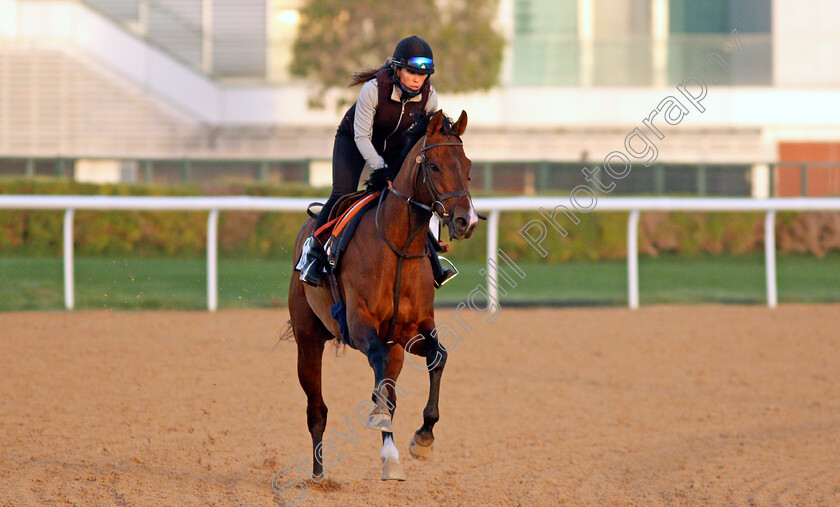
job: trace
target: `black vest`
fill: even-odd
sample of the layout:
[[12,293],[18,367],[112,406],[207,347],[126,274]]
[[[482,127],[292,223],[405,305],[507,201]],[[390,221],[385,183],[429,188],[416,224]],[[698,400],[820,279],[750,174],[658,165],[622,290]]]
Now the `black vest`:
[[[402,147],[402,133],[415,122],[412,115],[416,112],[424,112],[430,92],[430,82],[427,78],[422,87],[419,101],[408,101],[404,103],[392,100],[392,95],[394,88],[394,74],[390,67],[377,72],[375,76],[378,88],[378,103],[373,120],[372,133],[372,143],[374,147],[386,161],[390,161],[400,154]],[[344,115],[336,134],[354,137],[355,103]],[[396,93],[400,93],[398,86]]]

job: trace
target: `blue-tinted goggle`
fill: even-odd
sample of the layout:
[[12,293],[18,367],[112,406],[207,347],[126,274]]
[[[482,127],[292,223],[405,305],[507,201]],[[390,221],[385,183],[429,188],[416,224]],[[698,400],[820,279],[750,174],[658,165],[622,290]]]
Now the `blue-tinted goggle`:
[[434,66],[432,59],[427,57],[415,57],[409,58],[406,62],[406,66],[416,69],[425,70],[433,70]]

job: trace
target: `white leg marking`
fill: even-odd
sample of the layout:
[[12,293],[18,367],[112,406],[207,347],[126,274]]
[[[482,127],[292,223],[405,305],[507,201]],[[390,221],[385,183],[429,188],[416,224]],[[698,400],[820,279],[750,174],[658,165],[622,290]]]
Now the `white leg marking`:
[[399,453],[394,443],[392,436],[386,436],[384,440],[383,447],[381,453],[381,457],[383,461],[388,458],[392,458],[399,461]]

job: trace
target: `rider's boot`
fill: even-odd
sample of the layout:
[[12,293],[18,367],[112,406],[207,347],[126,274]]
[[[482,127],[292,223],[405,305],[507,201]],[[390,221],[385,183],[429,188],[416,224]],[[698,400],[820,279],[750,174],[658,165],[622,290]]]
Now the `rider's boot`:
[[427,238],[429,256],[433,274],[435,288],[439,288],[453,278],[458,274],[456,270],[445,268],[442,265],[438,253],[441,248],[439,242],[430,234]]
[[323,270],[326,260],[326,255],[320,242],[315,237],[313,233],[304,242],[300,259],[295,269],[300,271],[300,280],[312,286],[320,286],[324,278]]

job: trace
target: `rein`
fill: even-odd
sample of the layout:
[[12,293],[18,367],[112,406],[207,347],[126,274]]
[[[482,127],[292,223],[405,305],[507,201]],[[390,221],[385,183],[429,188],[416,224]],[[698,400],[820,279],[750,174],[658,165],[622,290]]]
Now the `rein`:
[[[400,262],[404,259],[412,259],[425,257],[429,254],[424,246],[424,253],[418,254],[409,254],[404,251],[410,245],[412,241],[422,229],[422,227],[410,232],[409,236],[401,249],[398,248],[390,241],[382,230],[379,221],[379,211],[382,205],[386,192],[383,190],[380,195],[375,214],[375,221],[376,229],[380,236],[394,253],[398,256]],[[431,211],[431,208],[423,204],[411,200],[411,197],[407,197],[393,188],[390,180],[385,190],[392,192],[396,195],[407,200],[409,204],[414,204]],[[410,208],[409,210],[409,227],[410,225]]]
[[[381,192],[375,215],[375,221],[376,229],[380,236],[394,253],[398,256],[393,289],[394,298],[393,303],[393,312],[385,339],[385,345],[393,345],[393,335],[398,315],[402,268],[404,260],[426,257],[428,253],[428,249],[424,242],[424,250],[422,254],[410,254],[405,251],[423,229],[428,228],[428,224],[424,227],[419,227],[415,230],[411,231],[411,206],[413,205],[436,216],[443,221],[451,222],[452,218],[442,201],[454,197],[459,197],[451,209],[455,207],[465,195],[470,195],[468,190],[460,190],[446,193],[441,195],[436,189],[428,176],[428,171],[425,153],[429,149],[440,146],[463,146],[462,142],[439,143],[426,146],[427,136],[424,136],[421,153],[416,159],[420,172],[413,179],[416,186],[417,177],[422,173],[423,181],[433,201],[431,206],[414,200],[413,196],[408,196],[393,188],[392,182],[388,181],[388,186]],[[383,202],[386,190],[405,200],[407,204],[409,234],[401,250],[397,248],[386,236],[379,223],[380,208]],[[436,207],[439,203],[444,212],[438,214]]]

